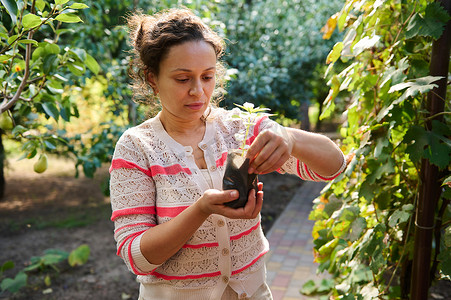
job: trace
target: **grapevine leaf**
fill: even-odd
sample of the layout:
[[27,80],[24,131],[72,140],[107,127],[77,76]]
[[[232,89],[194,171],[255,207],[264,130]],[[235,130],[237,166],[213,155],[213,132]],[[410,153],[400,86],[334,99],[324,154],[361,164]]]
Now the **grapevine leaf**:
[[428,92],[434,88],[438,86],[432,83],[444,78],[439,76],[427,76],[421,78],[415,79],[411,81],[399,83],[391,87],[388,93],[392,93],[398,91],[405,90],[405,92],[397,99],[393,101],[390,105],[386,106],[378,113],[377,117],[377,121],[380,122],[393,108],[395,106],[402,102],[409,97],[415,97],[419,93],[423,94]]
[[448,185],[451,189],[451,176],[450,176],[446,178],[443,183],[442,186],[444,185]]
[[403,142],[407,145],[406,152],[410,158],[414,162],[418,162],[422,158],[425,146],[428,144],[428,140],[426,132],[424,128],[417,125],[415,125],[410,128],[404,136]]
[[389,220],[388,225],[393,228],[394,227],[405,222],[409,219],[410,215],[409,213],[403,210],[397,210],[390,216]]
[[336,62],[340,56],[344,46],[345,45],[341,42],[339,42],[335,44],[333,48],[328,55],[326,61],[327,64]]
[[366,229],[367,225],[365,218],[361,217],[357,217],[359,218],[355,219],[351,226],[349,234],[349,240],[351,241],[355,241],[359,239],[363,231]]
[[303,285],[300,291],[302,294],[307,295],[311,295],[316,292],[317,288],[315,282],[313,280],[309,280]]
[[3,5],[6,9],[11,18],[12,21],[15,25],[17,22],[17,16],[18,8],[15,0],[0,0]]
[[430,36],[437,40],[442,34],[447,21],[449,20],[449,16],[442,6],[436,2],[431,2],[426,8],[424,17],[417,12],[411,19],[407,27],[406,38],[408,39],[412,38],[416,36]]
[[372,282],[362,288],[361,292],[360,292],[364,299],[374,299],[378,298],[379,292]]
[[444,242],[445,246],[451,248],[451,226],[449,226],[445,229],[444,236]]
[[352,50],[354,55],[356,56],[361,53],[365,50],[374,47],[379,42],[380,38],[381,37],[376,35],[372,37],[371,38],[367,36],[366,36],[359,41],[355,44]]
[[438,259],[440,262],[440,268],[442,273],[447,276],[451,276],[451,251],[447,250],[449,251],[443,251],[439,253]]

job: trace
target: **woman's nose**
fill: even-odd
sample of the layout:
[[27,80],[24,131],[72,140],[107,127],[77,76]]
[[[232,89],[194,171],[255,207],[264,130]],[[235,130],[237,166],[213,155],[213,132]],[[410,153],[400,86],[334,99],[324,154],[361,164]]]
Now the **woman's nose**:
[[195,80],[197,81],[194,81],[189,91],[189,94],[192,96],[197,96],[197,97],[201,96],[203,92],[202,83],[201,84],[200,80]]

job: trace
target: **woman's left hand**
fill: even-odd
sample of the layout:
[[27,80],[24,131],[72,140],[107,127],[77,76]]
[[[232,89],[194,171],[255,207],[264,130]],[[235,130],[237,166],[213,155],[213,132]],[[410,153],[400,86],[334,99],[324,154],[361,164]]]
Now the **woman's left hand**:
[[293,144],[288,132],[284,127],[280,126],[277,129],[278,132],[271,130],[265,130],[258,134],[258,135],[249,148],[247,152],[247,157],[250,161],[249,173],[264,174],[278,170],[291,155]]

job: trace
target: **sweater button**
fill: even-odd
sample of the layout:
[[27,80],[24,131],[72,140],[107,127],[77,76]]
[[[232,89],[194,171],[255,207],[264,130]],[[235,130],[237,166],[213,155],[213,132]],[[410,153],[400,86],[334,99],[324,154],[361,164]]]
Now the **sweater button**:
[[225,248],[222,250],[222,255],[225,256],[229,255],[229,249]]
[[210,169],[211,172],[217,171],[215,170],[217,169],[216,166],[211,166]]
[[241,295],[240,293],[239,299],[247,299],[247,295],[244,291]]
[[219,227],[223,227],[225,224],[226,223],[222,220],[218,220],[217,224],[218,224]]
[[222,278],[223,282],[227,284],[229,281],[229,277],[227,276],[223,276]]

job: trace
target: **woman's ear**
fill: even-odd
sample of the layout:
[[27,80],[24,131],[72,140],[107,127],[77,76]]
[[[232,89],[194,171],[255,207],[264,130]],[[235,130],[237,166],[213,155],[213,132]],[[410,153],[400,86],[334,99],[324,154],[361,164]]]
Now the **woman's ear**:
[[146,72],[146,79],[152,88],[155,95],[157,95],[159,91],[158,90],[156,80],[156,76],[151,72]]

